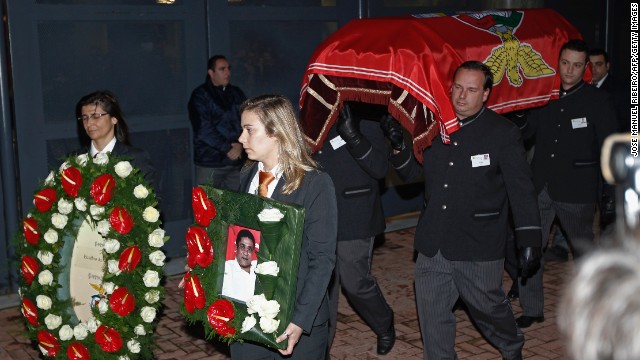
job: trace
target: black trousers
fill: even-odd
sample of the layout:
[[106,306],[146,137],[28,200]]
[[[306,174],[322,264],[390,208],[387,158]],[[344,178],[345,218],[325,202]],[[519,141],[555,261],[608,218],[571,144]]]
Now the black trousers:
[[376,335],[380,335],[390,329],[393,322],[393,311],[386,301],[375,278],[371,274],[371,265],[373,248],[375,237],[342,241],[337,242],[337,260],[329,290],[330,315],[329,322],[329,349],[336,334],[336,327],[340,286],[344,291],[344,295],[357,313],[369,326]]

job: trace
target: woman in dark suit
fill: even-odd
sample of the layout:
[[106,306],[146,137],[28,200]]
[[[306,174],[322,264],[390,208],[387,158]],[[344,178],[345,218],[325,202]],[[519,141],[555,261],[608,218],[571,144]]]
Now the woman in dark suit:
[[242,132],[239,139],[249,159],[241,173],[240,191],[258,194],[260,172],[270,172],[275,179],[266,187],[264,195],[279,201],[296,204],[304,207],[305,215],[295,306],[292,320],[278,337],[277,342],[288,340],[288,347],[279,353],[264,346],[247,342],[242,343],[236,342],[231,345],[231,355],[234,360],[251,359],[281,359],[284,355],[289,359],[325,359],[328,339],[328,306],[327,291],[336,256],[337,214],[334,186],[328,175],[316,169],[316,165],[303,138],[294,110],[289,100],[283,96],[263,95],[244,102],[240,109]]
[[114,94],[108,91],[97,91],[82,97],[76,105],[75,111],[77,120],[90,140],[90,145],[80,152],[88,152],[90,156],[94,157],[99,153],[109,153],[131,159],[132,165],[138,167],[151,187],[155,189],[156,181],[156,171],[151,162],[149,154],[144,150],[132,146],[129,141],[128,128],[118,101]]

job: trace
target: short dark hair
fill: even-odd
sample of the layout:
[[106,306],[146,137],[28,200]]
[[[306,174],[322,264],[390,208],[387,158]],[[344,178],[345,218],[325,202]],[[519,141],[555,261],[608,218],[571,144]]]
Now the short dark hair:
[[243,229],[238,232],[235,243],[236,243],[236,247],[238,245],[240,240],[243,238],[249,238],[254,244],[255,246],[255,240],[254,236],[250,231],[246,229]]
[[489,89],[490,90],[492,89],[493,81],[493,77],[491,71],[488,66],[481,62],[474,60],[470,60],[472,61],[467,61],[461,64],[456,70],[454,74],[454,79],[460,69],[472,70],[481,71],[484,75],[485,79],[483,85],[483,90]]
[[130,145],[129,138],[128,127],[124,117],[124,114],[116,97],[111,91],[105,90],[93,92],[82,97],[77,103],[75,109],[76,118],[82,117],[82,107],[88,105],[101,106],[105,112],[109,114],[109,115],[118,119],[118,121],[115,126],[115,135],[118,141]]
[[589,56],[597,56],[602,55],[604,58],[606,64],[610,63],[609,62],[609,58],[607,53],[604,49],[598,48],[596,48],[589,51]]
[[565,50],[570,50],[578,52],[582,52],[585,53],[585,63],[588,62],[589,50],[588,46],[586,42],[580,39],[572,39],[568,41],[561,47],[559,54],[559,56]]
[[227,60],[227,58],[223,55],[214,55],[208,60],[207,65],[207,69],[210,70],[215,70],[216,62],[221,59],[223,60]]

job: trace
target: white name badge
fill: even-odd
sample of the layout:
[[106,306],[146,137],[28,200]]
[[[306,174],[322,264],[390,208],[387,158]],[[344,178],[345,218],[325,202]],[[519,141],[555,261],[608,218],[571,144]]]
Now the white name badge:
[[481,154],[477,155],[471,156],[472,167],[490,166],[490,155],[488,154]]
[[334,138],[330,140],[330,143],[334,150],[335,150],[346,144],[346,143],[339,135]]
[[583,118],[576,118],[571,120],[572,126],[573,129],[582,128],[586,128],[588,124],[587,125],[587,120],[584,116]]

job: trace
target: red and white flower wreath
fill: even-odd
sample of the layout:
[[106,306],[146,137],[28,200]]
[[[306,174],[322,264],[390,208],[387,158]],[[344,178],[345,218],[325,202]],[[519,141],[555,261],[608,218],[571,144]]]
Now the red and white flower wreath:
[[[86,154],[68,157],[58,171],[50,173],[34,196],[34,207],[22,222],[22,230],[16,234],[20,279],[21,308],[31,338],[37,342],[40,350],[45,357],[65,359],[131,359],[152,357],[153,332],[164,291],[160,284],[164,271],[165,256],[161,248],[168,239],[162,229],[155,195],[138,170],[125,160],[99,153],[94,159]],[[92,316],[85,322],[79,322],[71,310],[73,299],[59,299],[58,289],[62,287],[59,281],[62,272],[60,251],[66,239],[75,241],[80,225],[86,219],[105,240],[103,255],[105,265],[100,300],[92,309]]]

